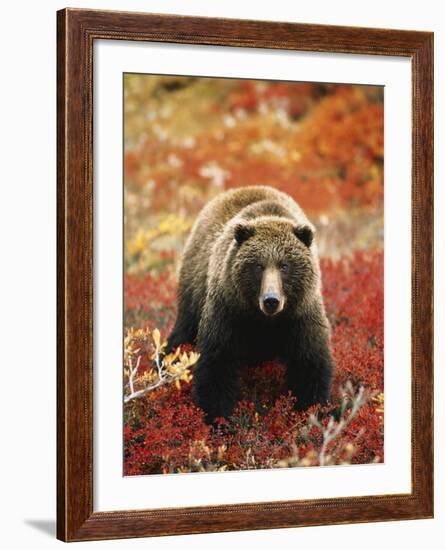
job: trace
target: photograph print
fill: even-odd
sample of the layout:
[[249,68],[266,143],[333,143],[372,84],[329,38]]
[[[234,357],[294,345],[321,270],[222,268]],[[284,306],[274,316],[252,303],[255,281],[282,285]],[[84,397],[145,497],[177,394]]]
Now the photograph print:
[[124,327],[123,342],[124,476],[320,466],[384,463],[384,115],[383,86],[255,80],[127,73],[123,75],[124,159]]

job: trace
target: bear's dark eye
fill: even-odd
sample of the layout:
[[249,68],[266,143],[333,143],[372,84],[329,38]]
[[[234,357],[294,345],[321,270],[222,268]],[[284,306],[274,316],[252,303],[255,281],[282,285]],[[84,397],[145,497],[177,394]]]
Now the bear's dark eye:
[[287,273],[289,270],[289,265],[285,263],[280,263],[279,266],[279,270],[284,273]]
[[254,264],[254,268],[257,273],[262,273],[263,269],[263,266],[260,264]]

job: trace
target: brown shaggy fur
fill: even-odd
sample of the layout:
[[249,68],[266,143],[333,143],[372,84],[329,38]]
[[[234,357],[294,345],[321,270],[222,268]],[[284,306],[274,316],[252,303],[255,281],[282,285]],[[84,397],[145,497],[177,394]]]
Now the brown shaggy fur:
[[[205,410],[208,420],[230,415],[238,395],[238,368],[246,364],[253,364],[276,357],[287,365],[287,387],[297,396],[297,407],[302,410],[315,403],[325,403],[329,400],[333,365],[329,344],[330,333],[321,295],[321,283],[318,256],[313,236],[314,228],[296,202],[287,195],[272,188],[257,186],[230,190],[219,195],[204,208],[196,221],[186,244],[180,271],[178,317],[168,343],[168,351],[186,342],[195,343],[201,355],[195,370],[194,381],[194,394],[197,404]],[[279,299],[284,305],[276,315],[266,315],[261,303],[264,271],[276,270],[281,278]]]

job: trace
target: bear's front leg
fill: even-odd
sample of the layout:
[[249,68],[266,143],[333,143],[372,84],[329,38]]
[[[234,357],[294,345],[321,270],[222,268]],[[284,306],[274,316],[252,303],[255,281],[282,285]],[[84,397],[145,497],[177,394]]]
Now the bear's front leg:
[[179,296],[178,312],[176,321],[173,329],[171,333],[168,337],[167,344],[165,351],[166,354],[171,353],[174,349],[183,344],[194,344],[197,336],[199,320],[199,313],[196,306],[191,298],[189,290],[180,287]]
[[218,417],[230,417],[238,397],[239,377],[239,359],[236,353],[239,334],[232,317],[225,303],[216,295],[208,296],[199,326],[197,346],[200,356],[193,373],[193,392],[195,403],[206,412],[206,421],[211,422]]
[[297,399],[296,410],[304,410],[315,404],[326,405],[330,399],[334,364],[331,353],[329,331],[326,321],[317,322],[313,318],[301,320],[298,324],[297,330],[289,346],[287,356],[283,359],[287,366],[287,387]]
[[218,417],[223,417],[228,418],[231,414],[238,397],[238,372],[230,353],[223,350],[216,352],[204,349],[194,370],[193,383],[193,392],[195,403],[205,411],[207,422],[212,422]]

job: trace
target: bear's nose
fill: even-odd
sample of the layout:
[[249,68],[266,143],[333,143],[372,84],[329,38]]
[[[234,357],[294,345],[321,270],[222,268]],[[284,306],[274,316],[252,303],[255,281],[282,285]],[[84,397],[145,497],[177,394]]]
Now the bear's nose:
[[276,293],[269,293],[264,296],[263,300],[263,304],[265,309],[267,313],[271,314],[275,312],[277,310],[280,303],[280,296]]

